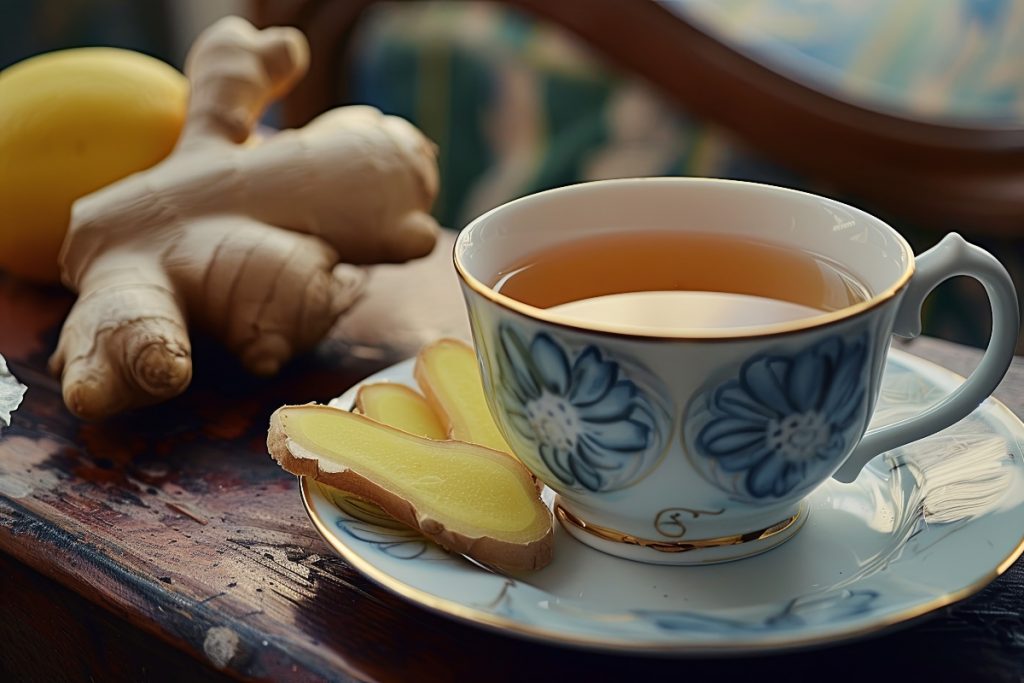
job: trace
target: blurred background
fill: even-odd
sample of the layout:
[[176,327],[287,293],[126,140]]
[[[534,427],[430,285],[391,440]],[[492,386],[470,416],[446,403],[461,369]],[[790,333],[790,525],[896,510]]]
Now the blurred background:
[[189,45],[200,31],[218,18],[230,14],[246,15],[250,4],[244,0],[154,0],[143,2],[128,0],[0,0],[0,69],[35,54],[72,47],[103,45],[137,50],[159,58],[181,68]]
[[[313,46],[313,71],[292,97],[267,115],[270,126],[300,125],[330,106],[361,101],[410,119],[439,144],[443,188],[434,212],[443,224],[456,230],[481,212],[522,194],[589,179],[650,175],[700,175],[755,180],[822,193],[851,203],[889,220],[921,252],[953,228],[999,255],[1019,285],[1024,276],[1024,2],[1011,0],[628,0],[563,3],[559,10],[539,2],[370,2],[366,0],[0,0],[0,69],[37,53],[74,46],[109,45],[139,50],[181,68],[188,46],[200,31],[221,15],[240,14],[259,24],[289,23],[305,30]],[[971,282],[955,282],[930,299],[925,332],[960,342],[984,346],[990,324],[983,292]]]

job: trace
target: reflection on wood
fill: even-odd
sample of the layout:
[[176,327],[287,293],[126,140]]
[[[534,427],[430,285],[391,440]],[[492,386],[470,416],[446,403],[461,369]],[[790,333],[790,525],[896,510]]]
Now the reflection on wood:
[[[330,400],[361,378],[401,358],[382,344],[373,354],[352,355],[349,342],[333,340],[290,365],[280,377],[268,381],[247,376],[232,357],[202,337],[194,340],[196,374],[193,386],[178,400],[102,424],[82,424],[63,409],[58,382],[44,368],[69,298],[58,290],[30,293],[0,282],[0,350],[28,391],[0,445],[0,680],[24,680],[28,670],[40,680],[66,678],[197,680],[183,662],[197,660],[208,674],[217,663],[231,677],[264,680],[461,680],[520,681],[525,671],[538,680],[576,680],[584,673],[593,680],[659,680],[679,677],[678,661],[580,653],[514,639],[469,627],[405,603],[355,572],[319,539],[303,512],[296,481],[271,463],[264,446],[270,412],[283,403]],[[879,660],[890,672],[940,680],[1017,680],[1024,674],[1024,627],[1020,615],[1024,569],[1020,563],[990,589],[941,618],[880,640],[803,654],[735,660],[687,661],[687,673],[696,678],[791,678],[793,670],[842,670],[848,677],[877,677]],[[912,348],[962,372],[977,360],[975,351],[924,339]],[[1004,385],[1005,397],[1017,413],[1024,412],[1024,369],[1017,365]],[[452,299],[406,301],[423,315],[436,305],[449,316],[463,313],[457,291]],[[391,286],[410,288],[396,277]]]

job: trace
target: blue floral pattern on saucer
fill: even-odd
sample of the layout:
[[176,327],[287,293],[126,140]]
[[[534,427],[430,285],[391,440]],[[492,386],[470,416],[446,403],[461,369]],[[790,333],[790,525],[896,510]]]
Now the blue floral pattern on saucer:
[[708,459],[728,475],[740,475],[739,494],[755,499],[783,498],[805,487],[821,470],[835,466],[853,444],[866,417],[867,389],[867,336],[863,335],[851,339],[833,336],[794,354],[758,354],[744,363],[736,377],[725,382],[708,394],[705,405],[697,401],[699,417],[691,415],[686,431],[695,435],[692,446],[700,458]]
[[419,532],[397,521],[374,504],[323,484],[315,484],[321,493],[337,507],[338,516],[334,523],[337,529],[359,542],[369,544],[377,548],[381,553],[397,559],[423,559],[446,560],[452,557],[441,548],[426,538]]
[[780,611],[765,616],[762,620],[731,619],[693,611],[651,610],[635,610],[634,614],[649,621],[661,630],[686,632],[697,630],[717,632],[728,635],[740,632],[767,633],[827,625],[869,613],[879,596],[877,591],[859,589],[855,590],[841,589],[819,594],[808,594],[789,601]]
[[[572,540],[557,526],[554,564],[538,572],[508,577],[452,555],[376,510],[307,479],[302,480],[303,499],[320,535],[356,570],[408,601],[472,624],[556,644],[623,652],[709,655],[765,653],[830,644],[884,632],[976,592],[1018,558],[1024,518],[1024,425],[997,401],[985,401],[970,418],[910,446],[899,448],[872,462],[852,485],[827,481],[812,496],[814,511],[801,535],[823,545],[815,553],[790,542],[769,553],[709,568],[647,565],[606,555]],[[917,414],[957,387],[962,379],[921,360],[895,350],[888,359],[872,424],[878,428]],[[414,388],[413,361],[406,361],[367,379],[366,383],[392,380]],[[331,404],[349,410],[359,388],[357,384]],[[630,378],[642,380],[642,373],[630,368]],[[552,505],[553,494],[546,490],[544,500]]]
[[[530,446],[549,471],[563,484],[596,492],[606,492],[628,487],[647,474],[657,463],[664,450],[670,426],[668,412],[659,406],[666,400],[654,397],[626,375],[623,365],[610,359],[597,347],[590,345],[575,353],[546,332],[536,333],[528,343],[510,324],[500,325],[496,352],[499,370],[498,395],[514,433]],[[516,453],[530,453],[516,444]]]

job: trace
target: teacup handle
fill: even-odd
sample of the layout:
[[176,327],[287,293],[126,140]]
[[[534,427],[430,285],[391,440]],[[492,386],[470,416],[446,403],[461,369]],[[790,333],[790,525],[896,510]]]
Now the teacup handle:
[[1005,374],[1013,358],[1020,322],[1018,303],[1013,283],[1005,268],[989,252],[969,243],[956,233],[950,233],[932,248],[916,257],[916,269],[896,316],[893,333],[903,337],[917,337],[921,331],[921,308],[926,297],[939,284],[955,276],[966,275],[978,280],[986,290],[992,308],[992,332],[987,349],[978,366],[956,390],[918,415],[884,427],[868,431],[834,476],[839,482],[851,483],[870,460],[880,454],[942,430],[967,416],[992,393]]

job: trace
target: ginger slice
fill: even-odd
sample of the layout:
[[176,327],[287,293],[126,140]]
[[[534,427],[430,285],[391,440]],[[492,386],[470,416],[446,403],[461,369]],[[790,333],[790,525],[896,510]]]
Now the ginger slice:
[[406,433],[358,414],[326,406],[310,405],[281,407],[271,417],[267,446],[273,458],[287,471],[316,480],[379,505],[387,514],[419,531],[446,549],[508,571],[538,569],[550,563],[553,542],[552,515],[540,498],[529,473],[517,460],[483,446],[455,441],[437,441]]
[[512,451],[499,430],[488,408],[475,353],[471,347],[464,343],[453,339],[442,339],[421,349],[415,363],[414,376],[425,396],[446,427],[449,438],[477,444],[512,455]]
[[[412,388],[405,385],[388,382],[381,382],[362,385],[357,392],[355,400],[355,411],[369,418],[405,432],[430,439],[443,440],[447,438],[446,431],[434,411],[424,397]],[[388,516],[379,507],[366,501],[359,501],[365,510],[368,505],[370,510],[381,516]],[[335,491],[336,495],[348,498],[349,494],[342,491]]]
[[355,401],[356,411],[376,421],[415,435],[436,440],[443,440],[447,438],[447,433],[434,410],[422,395],[411,388],[402,384],[386,382],[362,385],[357,393]]

